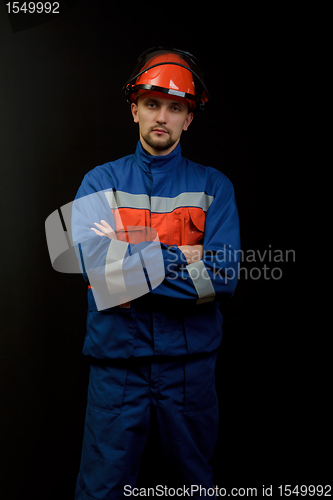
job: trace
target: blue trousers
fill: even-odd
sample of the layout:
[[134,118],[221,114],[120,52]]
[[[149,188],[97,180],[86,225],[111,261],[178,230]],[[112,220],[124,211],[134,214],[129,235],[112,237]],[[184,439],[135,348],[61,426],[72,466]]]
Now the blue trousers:
[[[172,465],[182,486],[197,485],[211,490],[214,484],[210,462],[216,445],[218,425],[218,404],[215,387],[215,374],[216,352],[204,355],[197,355],[175,358],[136,358],[128,360],[92,360],[90,370],[89,389],[80,470],[77,481],[75,500],[125,500],[124,490],[128,492],[136,485],[142,453],[149,433],[151,409],[156,416],[156,425],[163,455],[168,464]],[[173,487],[172,478],[165,478],[164,485]],[[154,457],[150,457],[153,465]]]

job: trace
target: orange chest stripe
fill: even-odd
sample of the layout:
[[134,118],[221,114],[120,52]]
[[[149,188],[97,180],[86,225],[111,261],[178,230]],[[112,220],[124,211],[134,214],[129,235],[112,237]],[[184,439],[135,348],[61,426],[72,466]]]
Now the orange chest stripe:
[[114,211],[114,216],[119,239],[126,241],[125,235],[128,227],[140,226],[143,227],[152,227],[157,231],[160,241],[165,244],[170,245],[199,244],[203,239],[206,213],[201,208],[195,207],[179,207],[168,213],[152,213],[146,209],[120,208]]

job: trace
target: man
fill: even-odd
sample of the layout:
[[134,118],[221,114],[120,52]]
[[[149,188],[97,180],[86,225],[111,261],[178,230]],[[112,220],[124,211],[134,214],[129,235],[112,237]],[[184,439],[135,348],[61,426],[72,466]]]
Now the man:
[[80,471],[77,482],[76,500],[122,499],[134,492],[142,453],[147,439],[151,418],[155,419],[161,447],[165,458],[174,468],[175,476],[165,479],[165,485],[189,488],[192,496],[212,498],[213,478],[210,463],[216,443],[218,423],[218,404],[215,388],[216,351],[222,340],[222,318],[217,299],[232,296],[237,282],[239,235],[238,217],[232,184],[221,172],[192,162],[182,157],[179,141],[182,133],[188,129],[197,110],[206,106],[209,96],[196,59],[185,51],[153,48],[139,57],[137,67],[123,89],[130,103],[134,122],[138,124],[140,137],[134,154],[95,168],[85,176],[73,206],[72,229],[83,274],[88,283],[88,307],[87,330],[83,351],[91,360],[88,400]]

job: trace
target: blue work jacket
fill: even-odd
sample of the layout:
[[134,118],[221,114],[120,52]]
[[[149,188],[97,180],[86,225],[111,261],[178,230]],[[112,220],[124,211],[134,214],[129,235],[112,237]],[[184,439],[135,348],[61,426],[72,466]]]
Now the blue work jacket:
[[[96,167],[85,175],[74,202],[72,220],[72,233],[83,275],[88,285],[88,304],[87,327],[83,353],[100,359],[115,358],[130,358],[136,356],[178,356],[187,354],[212,352],[222,343],[222,316],[219,309],[219,299],[233,296],[238,277],[240,240],[238,215],[232,183],[223,173],[211,167],[202,166],[182,157],[180,144],[169,154],[164,156],[151,156],[144,151],[139,140],[134,154]],[[189,265],[179,246],[203,244],[203,257]],[[96,235],[91,228],[103,219],[113,229],[113,237]]]

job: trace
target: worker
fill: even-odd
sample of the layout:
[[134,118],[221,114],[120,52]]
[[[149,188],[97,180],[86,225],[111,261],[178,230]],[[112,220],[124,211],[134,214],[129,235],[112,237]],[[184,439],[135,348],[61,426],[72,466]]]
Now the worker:
[[[85,175],[73,204],[72,233],[82,272],[88,286],[88,313],[83,352],[90,360],[90,375],[81,462],[76,489],[76,500],[122,500],[135,491],[142,456],[153,418],[164,459],[173,471],[172,477],[165,477],[165,486],[182,487],[193,496],[213,498],[214,481],[211,464],[216,444],[219,418],[215,379],[217,351],[222,341],[222,316],[218,305],[221,300],[232,297],[237,283],[238,259],[240,245],[238,215],[232,182],[221,172],[210,166],[204,166],[184,158],[181,153],[180,138],[209,102],[210,98],[198,61],[192,54],[181,50],[155,47],[141,54],[130,78],[122,89],[130,105],[133,122],[138,125],[139,139],[134,154],[97,166]],[[151,464],[158,464],[159,457],[151,457]]]

